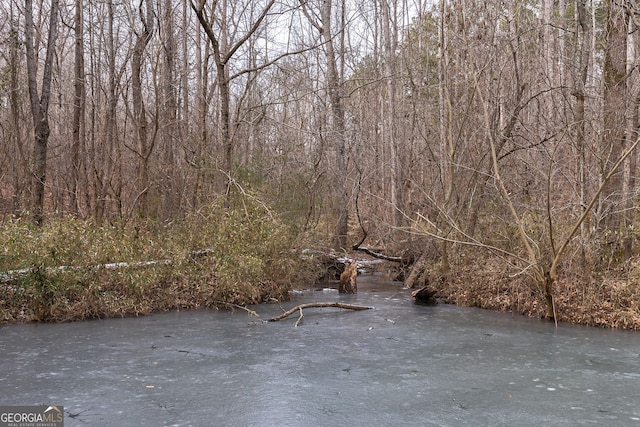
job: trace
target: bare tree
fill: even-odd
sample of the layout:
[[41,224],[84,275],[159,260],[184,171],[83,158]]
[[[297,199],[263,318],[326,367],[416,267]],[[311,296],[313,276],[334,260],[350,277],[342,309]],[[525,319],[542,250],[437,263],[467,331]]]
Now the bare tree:
[[331,130],[330,134],[335,150],[335,178],[338,190],[337,198],[338,208],[338,216],[334,236],[335,248],[347,249],[348,215],[348,190],[346,160],[346,146],[345,113],[343,103],[343,90],[342,83],[338,69],[339,52],[336,52],[335,41],[336,34],[333,29],[332,25],[333,9],[331,0],[323,0],[319,6],[320,10],[315,13],[309,10],[307,2],[300,1],[303,11],[310,23],[319,33],[322,37],[326,63],[326,78],[325,85],[331,110]]
[[82,175],[81,172],[81,153],[85,137],[84,133],[85,105],[86,92],[85,85],[84,42],[84,25],[83,0],[75,0],[75,7],[74,25],[75,39],[74,80],[74,94],[73,113],[72,134],[71,157],[72,157],[71,205],[72,212],[79,213],[79,202],[78,198],[79,188],[79,183]]
[[[454,190],[455,177],[453,135],[452,122],[453,108],[451,104],[448,72],[449,54],[448,39],[446,26],[447,8],[445,0],[440,0],[439,5],[438,48],[438,95],[439,117],[439,144],[441,185],[443,188],[443,208],[445,213],[449,208],[450,200]],[[445,273],[449,270],[448,249],[448,242],[445,240],[441,240],[441,271]]]
[[[577,174],[581,212],[585,211],[587,203],[586,160],[586,129],[585,102],[587,95],[588,72],[589,68],[592,36],[592,32],[591,21],[588,14],[585,0],[576,0],[576,16],[579,32],[580,55],[579,59],[578,76],[573,93],[576,99],[575,112],[576,139],[577,157]],[[581,237],[585,239],[585,227],[583,222],[580,229]],[[586,262],[583,252],[583,261]]]
[[[122,57],[122,68],[118,70],[118,32],[119,26],[116,20],[117,12],[113,0],[107,0],[105,4],[105,25],[99,28],[88,27],[91,31],[90,40],[95,47],[91,50],[89,75],[91,76],[90,87],[91,92],[95,95],[90,98],[89,128],[87,142],[88,195],[87,210],[91,211],[95,222],[100,224],[110,216],[111,209],[109,204],[110,194],[114,194],[121,205],[119,178],[116,171],[122,168],[118,144],[121,139],[118,130],[118,91],[120,75],[124,72],[126,59]],[[96,39],[105,39],[105,46],[95,46]],[[101,79],[106,79],[106,83],[102,84]]]
[[399,227],[404,223],[401,213],[404,208],[402,201],[403,191],[402,166],[400,162],[400,154],[399,139],[397,133],[398,120],[397,113],[397,102],[396,89],[398,78],[396,73],[397,65],[396,51],[398,42],[397,13],[397,1],[392,3],[391,0],[381,0],[381,21],[384,51],[384,61],[383,65],[386,82],[386,99],[382,104],[385,110],[385,133],[384,138],[390,148],[389,158],[390,168],[390,199],[393,211],[393,227]]
[[137,175],[138,191],[138,211],[142,217],[147,214],[147,204],[149,189],[149,160],[156,142],[156,133],[149,135],[147,113],[142,91],[142,69],[145,50],[150,41],[154,31],[155,15],[153,8],[153,2],[149,0],[141,0],[138,8],[139,18],[143,27],[142,31],[136,34],[136,40],[131,58],[132,76],[132,89],[134,116],[137,129],[137,149],[136,153],[138,157]]
[[[223,10],[222,17],[216,18],[215,12],[218,5],[217,0],[212,3],[210,13],[205,10],[207,0],[198,0],[197,4],[191,1],[191,6],[195,13],[211,44],[213,51],[213,57],[217,72],[217,84],[220,104],[221,136],[224,149],[224,172],[227,177],[226,195],[231,189],[232,178],[235,174],[233,170],[233,160],[234,142],[231,123],[231,100],[230,85],[232,80],[239,75],[230,75],[229,66],[234,56],[243,45],[255,34],[275,3],[275,0],[269,0],[249,25],[248,29],[233,40],[231,33],[235,34],[238,29],[233,31],[229,28],[230,22],[224,19],[227,12]],[[226,1],[220,6],[224,9]]]
[[[601,170],[603,175],[607,173],[623,151],[625,144],[625,121],[626,79],[627,40],[627,16],[625,5],[615,0],[607,0],[606,42],[603,74],[604,82],[604,128],[602,138],[602,159]],[[608,230],[618,233],[621,223],[621,204],[623,184],[623,171],[619,170],[611,178],[602,193],[603,215],[605,215],[605,225]]]
[[182,138],[178,124],[178,110],[176,70],[177,66],[177,47],[175,29],[173,2],[169,0],[165,0],[158,5],[158,11],[160,23],[160,35],[162,46],[162,66],[161,75],[162,95],[160,111],[161,119],[161,125],[159,131],[162,142],[162,157],[161,161],[163,172],[161,190],[163,196],[163,211],[161,215],[171,218],[176,214],[180,205],[181,195],[179,184],[180,171],[177,165],[179,142]]
[[17,19],[12,7],[1,16],[6,19],[5,23],[8,28],[4,29],[8,37],[4,40],[1,57],[5,61],[7,69],[8,110],[7,121],[2,127],[5,140],[3,157],[6,165],[4,179],[10,180],[12,191],[11,210],[16,214],[29,207],[24,204],[23,195],[28,188],[28,180],[30,167],[28,157],[25,137],[23,129],[28,127],[23,112],[23,107],[20,96],[24,82],[21,78],[24,65],[20,58],[21,39]]
[[42,80],[41,90],[38,92],[38,70],[34,40],[35,30],[33,16],[33,0],[25,0],[25,37],[29,91],[34,129],[34,138],[32,192],[32,201],[31,205],[33,222],[39,225],[43,223],[44,215],[44,200],[46,173],[47,151],[47,145],[50,133],[49,120],[49,103],[51,92],[52,71],[57,33],[57,26],[59,5],[58,0],[52,0],[49,12],[49,26]]

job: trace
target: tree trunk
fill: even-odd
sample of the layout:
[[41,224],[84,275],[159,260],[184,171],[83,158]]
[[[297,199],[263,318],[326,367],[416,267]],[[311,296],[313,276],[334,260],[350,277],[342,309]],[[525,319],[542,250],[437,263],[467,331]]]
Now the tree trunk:
[[[578,37],[580,41],[580,61],[579,76],[576,87],[573,94],[576,98],[575,114],[576,132],[577,162],[577,171],[580,202],[580,212],[583,213],[587,206],[586,185],[586,158],[585,105],[586,91],[591,45],[591,21],[587,15],[586,6],[585,7],[586,0],[576,0],[578,26],[580,33]],[[580,227],[581,238],[585,239],[585,230],[586,224],[584,223]],[[586,263],[585,253],[582,251],[583,263]]]
[[396,128],[396,107],[397,103],[396,94],[396,80],[397,80],[395,63],[396,59],[397,37],[397,32],[396,17],[392,16],[390,8],[389,1],[383,1],[381,7],[382,31],[384,42],[384,65],[383,65],[387,89],[386,102],[382,101],[386,111],[384,122],[386,130],[385,139],[390,148],[390,177],[389,181],[390,185],[390,193],[392,216],[392,226],[399,227],[403,225],[403,215],[404,207],[402,203],[403,197],[402,171],[399,159],[399,145]]
[[25,36],[29,93],[34,127],[34,140],[32,180],[32,218],[35,224],[41,225],[44,217],[44,195],[46,175],[47,145],[50,132],[49,121],[49,102],[51,89],[52,71],[57,34],[58,0],[52,0],[49,15],[49,26],[46,55],[42,77],[42,93],[38,95],[37,82],[37,68],[34,41],[33,4],[32,0],[25,0]]
[[142,80],[141,76],[144,52],[152,36],[155,19],[151,2],[145,0],[146,8],[146,16],[142,9],[142,2],[140,3],[139,16],[143,26],[143,31],[137,35],[136,43],[133,50],[131,62],[132,66],[132,92],[134,116],[137,133],[137,153],[138,158],[137,173],[137,186],[138,196],[137,203],[139,215],[142,217],[146,216],[148,207],[147,204],[149,188],[149,158],[153,149],[153,142],[149,140],[147,114],[142,94]]
[[71,154],[72,160],[72,174],[70,207],[72,212],[79,213],[80,207],[78,198],[79,190],[79,184],[81,176],[81,162],[80,160],[81,148],[84,143],[85,92],[84,47],[84,43],[83,39],[84,35],[83,8],[83,0],[75,0],[75,51],[74,72],[75,76],[74,83],[74,98],[73,113]]
[[[440,169],[441,184],[443,192],[442,207],[445,213],[447,212],[454,185],[454,170],[451,128],[452,123],[451,116],[451,112],[452,108],[449,96],[449,86],[447,74],[447,67],[448,61],[445,13],[446,9],[445,0],[440,0],[440,24],[438,28],[438,96],[439,115]],[[446,274],[449,269],[448,251],[449,243],[445,240],[441,240],[440,245],[441,258],[440,269],[442,274]],[[439,219],[439,224],[443,229],[447,227],[446,219]]]
[[410,274],[408,276],[404,281],[403,286],[405,288],[411,288],[424,287],[429,284],[429,264],[428,259],[426,252],[421,254],[411,268]]
[[176,54],[177,48],[175,36],[172,0],[165,0],[162,4],[162,24],[161,29],[163,48],[162,88],[162,124],[161,128],[163,144],[162,148],[163,158],[163,171],[162,178],[163,184],[161,190],[164,196],[162,200],[163,204],[161,215],[167,219],[173,218],[177,213],[181,200],[181,192],[178,186],[179,178],[176,157],[177,142],[181,140],[180,131],[177,120],[178,103],[176,93],[177,81],[175,77],[176,73]]
[[[19,53],[20,42],[19,29],[12,25],[10,33],[11,46],[9,52],[9,82],[10,86],[9,99],[11,123],[13,127],[13,140],[15,147],[14,161],[12,167],[14,175],[13,184],[12,208],[14,215],[19,213],[27,207],[23,205],[22,196],[25,190],[24,177],[28,175],[30,167],[25,151],[21,120],[19,75],[21,74]],[[14,19],[12,8],[10,18],[12,23],[17,22]]]
[[[626,71],[627,39],[626,13],[624,7],[615,0],[608,0],[607,33],[605,50],[604,73],[604,129],[602,139],[602,149],[604,162],[602,166],[602,175],[606,175],[623,152],[625,141],[625,123]],[[620,231],[621,220],[620,207],[623,185],[623,170],[619,170],[611,178],[603,190],[601,199],[604,207],[605,219],[604,226],[613,233]]]
[[342,98],[342,88],[338,72],[336,55],[332,31],[332,5],[331,0],[323,0],[321,12],[322,26],[321,34],[325,43],[325,54],[327,65],[326,85],[332,114],[332,136],[334,143],[336,156],[335,161],[335,178],[339,191],[337,203],[338,207],[338,219],[336,224],[334,241],[336,249],[347,249],[348,219],[348,198],[346,160],[345,117]]
[[204,159],[207,158],[207,142],[208,136],[207,127],[208,105],[207,93],[209,69],[210,43],[204,43],[204,52],[202,46],[202,28],[198,25],[196,33],[196,95],[195,94],[196,105],[195,109],[197,138],[194,159],[190,161],[191,165],[195,167],[195,183],[192,190],[191,197],[192,206],[196,209],[201,205],[199,201],[204,182],[205,174]]
[[107,22],[106,47],[107,67],[106,112],[104,120],[104,130],[98,139],[93,135],[88,145],[91,151],[88,161],[91,171],[91,187],[94,198],[93,208],[94,214],[94,220],[96,224],[102,224],[107,214],[107,206],[106,202],[109,189],[111,185],[113,164],[115,160],[112,154],[116,148],[118,139],[116,110],[117,104],[116,45],[115,39],[114,28],[115,13],[113,0],[107,0]]

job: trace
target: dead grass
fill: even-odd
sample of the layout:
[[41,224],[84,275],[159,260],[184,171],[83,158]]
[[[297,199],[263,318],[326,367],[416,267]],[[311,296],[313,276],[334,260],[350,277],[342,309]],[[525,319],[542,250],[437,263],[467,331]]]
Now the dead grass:
[[[630,267],[609,272],[602,276],[575,271],[571,272],[565,271],[562,276],[554,285],[554,292],[558,321],[601,327],[640,330],[640,257],[628,262]],[[431,278],[438,290],[438,296],[448,303],[516,313],[532,317],[543,318],[545,313],[545,302],[541,291],[524,275],[515,275],[508,270],[503,260],[489,257],[476,257],[470,262],[453,266],[447,277]]]
[[[39,229],[18,221],[4,223],[0,230],[0,242],[4,244],[4,255],[0,261],[4,270],[26,269],[28,273],[15,275],[11,280],[0,282],[0,323],[34,321],[60,322],[111,317],[140,316],[156,311],[243,306],[271,299],[286,300],[292,286],[316,268],[310,260],[299,260],[290,252],[297,235],[255,197],[241,197],[229,207],[222,203],[209,206],[171,225],[148,223],[136,224],[126,228],[110,227],[96,227],[72,218],[53,222]],[[142,266],[111,268],[96,267],[108,263],[131,261],[150,261],[160,259],[171,262]],[[71,265],[73,269],[56,269],[61,265]]]

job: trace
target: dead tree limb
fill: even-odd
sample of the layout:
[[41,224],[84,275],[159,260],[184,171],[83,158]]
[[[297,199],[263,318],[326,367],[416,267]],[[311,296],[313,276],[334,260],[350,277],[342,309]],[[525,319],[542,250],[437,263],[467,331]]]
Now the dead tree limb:
[[299,307],[300,315],[298,319],[295,324],[295,327],[299,327],[297,326],[302,322],[303,318],[304,317],[303,312],[301,307]]
[[322,308],[331,307],[354,310],[368,310],[374,308],[372,307],[346,304],[335,302],[322,302],[318,303],[309,303],[298,305],[279,315],[271,318],[269,321],[272,322],[281,320],[297,312],[300,312],[302,318],[302,310],[306,308]]
[[214,301],[214,303],[229,308],[233,309],[236,308],[246,311],[250,316],[260,317],[260,316],[257,312],[246,307],[238,304],[221,301]]
[[352,246],[352,250],[363,252],[375,258],[393,262],[402,263],[406,261],[401,257],[390,256],[373,251],[367,248],[355,245]]
[[364,242],[368,236],[368,232],[364,225],[360,215],[358,200],[359,200],[359,196],[361,183],[361,171],[360,173],[357,190],[355,198],[356,215],[361,229],[363,233],[363,235],[360,241],[352,246],[352,250],[357,251],[363,252],[375,258],[393,262],[403,263],[404,261],[402,257],[398,257],[390,256],[373,251],[367,248],[361,246]]

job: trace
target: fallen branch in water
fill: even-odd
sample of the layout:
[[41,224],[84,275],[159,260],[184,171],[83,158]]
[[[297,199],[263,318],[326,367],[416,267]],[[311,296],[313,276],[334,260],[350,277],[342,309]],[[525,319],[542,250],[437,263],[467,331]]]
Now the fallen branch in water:
[[295,327],[299,327],[297,326],[302,322],[303,316],[304,318],[303,312],[301,307],[299,307],[300,315],[298,319],[295,324]]
[[246,307],[238,304],[221,301],[214,301],[215,304],[227,307],[232,309],[236,308],[241,309],[245,311],[251,316],[260,317],[260,316],[257,312]]
[[300,312],[300,317],[296,325],[299,323],[302,318],[302,310],[306,308],[320,308],[331,307],[354,310],[368,310],[374,307],[361,306],[357,305],[346,304],[334,302],[328,302],[320,303],[308,303],[299,305],[290,309],[279,315],[268,320],[272,322],[281,320],[293,314],[293,313]]

